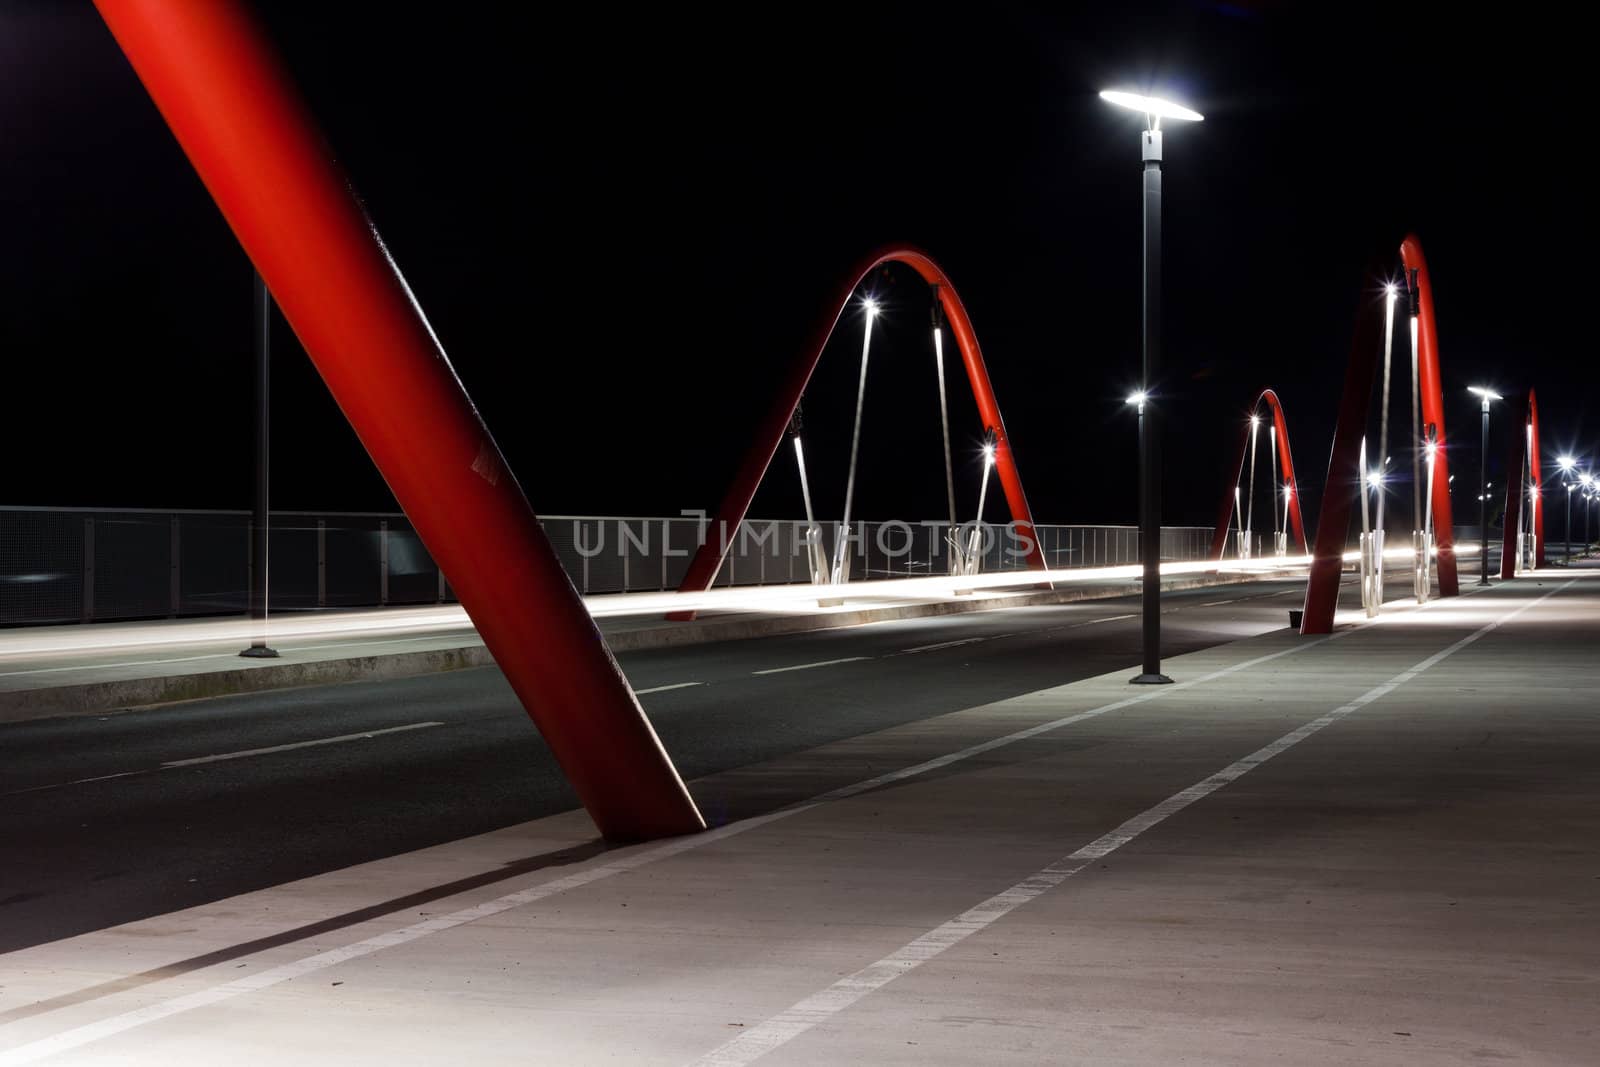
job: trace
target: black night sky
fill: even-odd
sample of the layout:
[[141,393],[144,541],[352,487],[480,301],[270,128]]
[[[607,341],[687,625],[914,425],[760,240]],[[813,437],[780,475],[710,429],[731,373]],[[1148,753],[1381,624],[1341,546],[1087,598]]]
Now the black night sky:
[[[1279,389],[1307,495],[1320,489],[1357,306],[1378,307],[1367,263],[1416,230],[1433,268],[1457,484],[1476,479],[1477,423],[1467,383],[1539,389],[1546,458],[1569,448],[1599,462],[1588,340],[1587,51],[1568,25],[1534,7],[1484,20],[1414,6],[1228,4],[999,6],[553,7],[472,3],[417,5],[261,3],[261,15],[539,513],[661,515],[715,504],[781,377],[850,267],[875,246],[904,240],[928,250],[949,270],[975,321],[1037,518],[1047,522],[1133,522],[1134,426],[1122,399],[1137,376],[1139,290],[1139,119],[1097,100],[1101,87],[1168,92],[1207,116],[1166,136],[1167,522],[1210,523],[1244,404],[1264,384]],[[87,1],[0,4],[0,257],[5,385],[0,503],[245,508],[250,497],[250,266]],[[944,505],[926,288],[898,273],[874,280],[887,312],[869,383],[858,511],[863,518],[938,517]],[[390,508],[384,487],[286,329],[275,350],[275,508]],[[805,403],[818,510],[836,515],[842,498],[859,338],[854,318],[829,349]],[[962,511],[974,506],[979,426],[963,376],[951,373]],[[783,454],[755,503],[758,516],[798,516],[798,480]],[[1458,522],[1471,522],[1469,495],[1457,488]]]

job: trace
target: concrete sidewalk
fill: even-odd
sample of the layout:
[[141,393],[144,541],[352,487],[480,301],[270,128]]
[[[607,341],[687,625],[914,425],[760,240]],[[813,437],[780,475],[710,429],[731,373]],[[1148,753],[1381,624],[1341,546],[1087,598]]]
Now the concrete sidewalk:
[[1178,686],[1129,689],[1125,671],[851,739],[693,782],[695,796],[719,827],[696,837],[607,850],[580,811],[8,955],[0,998],[0,1063],[335,1062],[354,1064],[507,1063],[1329,1063],[1593,1062],[1599,938],[1600,724],[1590,690],[1600,622],[1600,574],[1542,573],[1418,610],[1398,603],[1372,624],[1345,612],[1334,638],[1303,639],[1286,630],[1167,661]]
[[[181,620],[0,630],[0,723],[66,715],[90,714],[247,692],[409,676],[491,665],[493,661],[459,605],[275,616],[270,623],[270,641],[280,659],[246,659],[236,653],[251,642],[252,625],[242,618]],[[838,605],[821,608],[811,587],[757,587],[713,591],[693,599],[655,593],[596,596],[585,600],[614,652],[809,632],[883,621],[1132,595],[1140,583],[1121,573],[1130,567],[1054,573],[1054,590],[1018,585],[1016,573],[962,580],[972,591],[954,594],[951,581],[919,579],[854,583]],[[1208,572],[1189,565],[1175,565],[1162,587],[1180,589],[1296,574],[1296,568]],[[668,622],[662,615],[685,602],[703,608],[694,622]]]

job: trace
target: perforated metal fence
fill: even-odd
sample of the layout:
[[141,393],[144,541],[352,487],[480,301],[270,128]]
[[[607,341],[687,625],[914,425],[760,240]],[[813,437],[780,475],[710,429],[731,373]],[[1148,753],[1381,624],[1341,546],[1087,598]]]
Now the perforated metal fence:
[[[251,584],[250,514],[242,511],[126,510],[0,507],[0,626],[245,613]],[[269,538],[269,602],[276,611],[452,602],[449,585],[402,513],[272,513]],[[697,518],[546,516],[540,521],[578,591],[588,594],[676,589],[701,539],[720,535]],[[951,557],[946,525],[927,523],[859,523],[850,538],[852,579],[876,579],[947,574]],[[727,537],[729,550],[714,583],[719,588],[810,581],[805,523],[785,520],[748,520]],[[1137,528],[1130,526],[1039,525],[1034,529],[1048,565],[1060,569],[1137,563]],[[983,572],[1025,569],[1025,548],[998,525],[984,533]],[[1168,527],[1162,531],[1162,558],[1167,561],[1204,559],[1212,531],[1198,527]],[[822,524],[819,537],[829,561],[841,535],[838,524]]]
[[[0,624],[8,625],[245,613],[248,609],[251,573],[249,513],[226,511],[55,509],[0,507]],[[451,599],[449,588],[404,515],[372,513],[273,513],[269,530],[269,602],[275,610],[289,610],[434,603]]]

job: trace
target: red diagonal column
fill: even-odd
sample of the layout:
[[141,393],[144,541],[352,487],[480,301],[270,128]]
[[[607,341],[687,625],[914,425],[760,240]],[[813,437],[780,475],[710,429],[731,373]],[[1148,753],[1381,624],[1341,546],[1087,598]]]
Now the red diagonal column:
[[1536,501],[1534,512],[1534,530],[1536,546],[1535,567],[1543,568],[1546,564],[1545,521],[1545,502],[1542,492],[1542,455],[1540,443],[1538,409],[1535,389],[1529,388],[1528,394],[1531,458],[1530,469]]
[[1501,579],[1514,579],[1517,556],[1516,546],[1521,529],[1522,510],[1524,501],[1524,481],[1522,470],[1527,457],[1529,396],[1525,395],[1509,399],[1507,406],[1511,429],[1506,456],[1506,482],[1501,565]]
[[[1326,480],[1321,502],[1301,626],[1301,634],[1330,634],[1334,621],[1352,506],[1360,484],[1359,455],[1371,394],[1381,333],[1380,314],[1364,288],[1346,374]],[[1368,279],[1381,276],[1383,268],[1377,265],[1364,276]]]
[[351,191],[259,28],[234,0],[96,0],[102,15],[427,548],[436,560],[602,833],[613,839],[640,839],[703,830],[703,821],[544,535],[532,511],[400,274]]
[[1413,234],[1405,237],[1400,249],[1402,262],[1407,271],[1416,270],[1418,287],[1418,379],[1424,433],[1430,423],[1437,430],[1432,504],[1438,577],[1441,597],[1450,597],[1460,594],[1454,546],[1449,469],[1450,454],[1445,424],[1440,357],[1431,276],[1418,238]]
[[1515,577],[1516,545],[1521,526],[1526,489],[1522,473],[1526,462],[1534,494],[1532,530],[1536,545],[1535,567],[1543,567],[1546,561],[1544,539],[1544,502],[1542,496],[1542,459],[1540,451],[1536,393],[1530,388],[1523,397],[1510,401],[1509,410],[1512,421],[1512,438],[1508,447],[1505,503],[1506,515],[1503,530],[1501,577],[1507,579]]

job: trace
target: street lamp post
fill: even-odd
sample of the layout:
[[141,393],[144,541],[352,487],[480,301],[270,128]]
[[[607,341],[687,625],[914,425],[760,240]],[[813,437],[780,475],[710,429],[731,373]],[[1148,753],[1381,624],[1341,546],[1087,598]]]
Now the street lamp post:
[[1471,386],[1469,392],[1481,398],[1480,495],[1480,573],[1479,586],[1489,586],[1488,569],[1487,498],[1486,463],[1488,442],[1490,401],[1502,399],[1500,395],[1487,388]]
[[1592,488],[1594,484],[1594,479],[1591,473],[1585,472],[1580,475],[1580,482],[1583,488],[1585,497],[1584,516],[1584,538],[1583,545],[1584,551],[1583,555],[1586,559],[1589,553],[1590,537],[1590,504],[1593,498]]
[[254,278],[253,322],[254,326],[255,414],[254,436],[255,460],[251,556],[251,584],[249,602],[253,633],[251,643],[238,654],[248,658],[277,658],[280,654],[267,644],[269,539],[270,389],[270,330],[272,297],[263,279],[257,273]]
[[1159,367],[1160,327],[1160,255],[1161,251],[1162,143],[1160,120],[1201,121],[1201,114],[1163,99],[1118,91],[1101,91],[1102,100],[1145,114],[1148,128],[1141,133],[1143,177],[1143,288],[1142,368],[1140,415],[1140,531],[1143,650],[1141,673],[1130,681],[1134,684],[1168,684],[1173,680],[1161,673],[1160,634],[1160,540],[1161,502],[1159,437],[1154,406],[1149,403]]
[[1572,472],[1576,463],[1571,456],[1564,455],[1558,458],[1558,465],[1562,473],[1566,491],[1566,511],[1564,527],[1565,537],[1565,565],[1571,566],[1571,527],[1570,516],[1572,492],[1575,486],[1572,480]]

